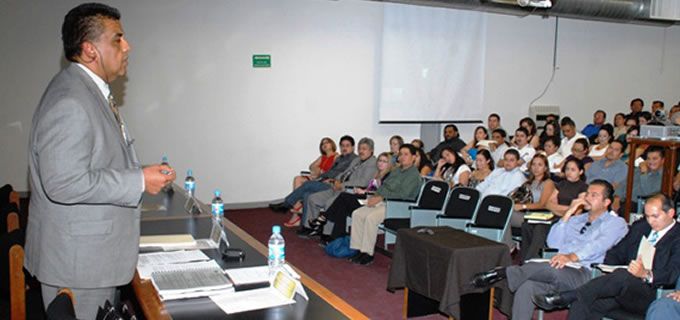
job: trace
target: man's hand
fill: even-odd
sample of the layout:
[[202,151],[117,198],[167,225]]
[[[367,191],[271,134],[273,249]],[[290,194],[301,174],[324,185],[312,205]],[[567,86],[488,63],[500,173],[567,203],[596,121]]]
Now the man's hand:
[[145,191],[150,194],[154,195],[160,192],[161,189],[168,184],[173,182],[175,180],[176,176],[175,170],[166,165],[151,165],[143,168],[144,181]]
[[335,180],[333,184],[333,189],[336,191],[340,191],[344,190],[344,188],[343,184],[339,181]]
[[566,222],[570,219],[572,215],[573,215],[586,204],[585,195],[585,193],[580,193],[577,198],[573,200],[572,201],[569,208],[567,210],[562,218],[563,221]]
[[378,204],[383,201],[383,197],[379,196],[368,197],[366,205],[369,207],[374,207]]
[[645,269],[640,255],[639,254],[636,260],[632,260],[628,266],[628,272],[635,276],[639,278],[644,279],[646,278],[649,272],[649,271]]
[[567,263],[572,262],[578,261],[578,257],[575,254],[571,253],[569,254],[558,254],[552,257],[550,261],[550,266],[557,269],[561,269],[565,267]]
[[675,291],[670,293],[666,296],[668,297],[676,301],[676,302],[680,302],[680,291]]

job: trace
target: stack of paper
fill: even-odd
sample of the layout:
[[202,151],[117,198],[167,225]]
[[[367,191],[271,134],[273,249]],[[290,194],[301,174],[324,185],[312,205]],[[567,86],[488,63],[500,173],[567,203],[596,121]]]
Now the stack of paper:
[[146,279],[151,278],[151,274],[155,271],[163,271],[172,270],[179,267],[176,265],[191,262],[210,260],[209,257],[199,250],[194,250],[192,251],[185,251],[163,252],[143,254],[139,254],[137,269],[141,279]]
[[191,234],[175,234],[173,235],[140,236],[140,248],[154,247],[158,247],[164,250],[172,249],[176,249],[196,246],[196,242]]
[[232,291],[234,286],[225,275],[222,269],[213,259],[207,262],[198,262],[168,265],[166,270],[159,270],[152,272],[151,279],[159,294],[163,300],[169,300],[210,296]]

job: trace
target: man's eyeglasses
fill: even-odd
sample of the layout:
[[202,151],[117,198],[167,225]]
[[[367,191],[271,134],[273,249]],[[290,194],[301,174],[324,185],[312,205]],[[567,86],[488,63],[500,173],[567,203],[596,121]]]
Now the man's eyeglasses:
[[581,228],[580,233],[580,234],[584,234],[589,226],[591,226],[591,222],[586,222],[584,226]]

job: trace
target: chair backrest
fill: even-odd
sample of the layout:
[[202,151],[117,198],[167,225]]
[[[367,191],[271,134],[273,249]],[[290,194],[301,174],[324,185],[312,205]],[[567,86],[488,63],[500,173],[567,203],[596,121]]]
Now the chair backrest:
[[417,207],[421,209],[428,209],[439,210],[443,208],[448,193],[449,187],[448,183],[443,181],[430,180],[425,183],[420,192],[418,199]]
[[500,195],[488,195],[482,199],[482,201],[477,210],[473,224],[477,227],[502,230],[505,229],[513,207],[513,201],[509,197]]
[[464,187],[457,187],[452,190],[447,204],[444,213],[448,217],[462,219],[472,220],[479,203],[480,196],[480,192],[474,188]]

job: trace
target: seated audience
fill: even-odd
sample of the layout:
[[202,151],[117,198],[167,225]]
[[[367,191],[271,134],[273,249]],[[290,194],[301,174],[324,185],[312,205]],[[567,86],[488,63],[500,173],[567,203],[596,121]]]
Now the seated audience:
[[460,152],[465,162],[468,166],[472,165],[478,151],[482,147],[477,145],[480,141],[489,140],[489,136],[487,130],[484,126],[478,126],[474,132],[474,136],[466,146]]
[[[652,303],[647,311],[645,319],[648,320],[661,320],[676,319],[680,318],[680,290],[676,290],[661,298],[656,300]],[[676,289],[679,289],[676,285]]]
[[[552,226],[547,241],[549,247],[557,249],[558,253],[547,262],[530,262],[521,266],[499,267],[476,275],[472,282],[475,287],[482,288],[501,280],[507,279],[508,288],[514,293],[512,312],[512,319],[531,319],[535,307],[532,299],[534,295],[541,295],[560,290],[574,289],[587,282],[591,276],[590,266],[594,263],[601,263],[607,250],[616,244],[627,233],[627,225],[625,221],[609,210],[613,194],[612,186],[607,181],[597,180],[589,184],[587,193],[580,195],[571,205],[559,222]],[[569,264],[579,264],[580,268],[565,267]],[[582,214],[576,214],[582,208],[588,211]]]
[[[512,227],[517,228],[522,227],[525,222],[524,215],[527,211],[536,210],[545,210],[548,201],[555,190],[555,183],[550,179],[550,175],[547,157],[542,154],[537,154],[531,161],[530,165],[529,176],[527,180],[524,184],[532,194],[531,201],[527,203],[515,203],[510,223]],[[523,235],[521,246],[522,255],[528,255],[529,245],[531,242],[531,237],[525,238]],[[545,238],[543,238],[536,247],[536,254],[543,245]]]
[[322,236],[322,243],[329,241],[345,234],[346,222],[346,217],[350,216],[353,211],[361,206],[359,199],[366,199],[367,194],[372,193],[380,187],[389,174],[392,169],[392,165],[390,160],[391,154],[387,152],[383,152],[379,156],[376,163],[377,169],[375,174],[368,184],[364,187],[357,187],[340,193],[330,204],[326,206],[326,211],[319,213],[315,220],[309,222],[309,229],[304,228],[297,233],[301,236],[315,236],[321,234],[323,227],[323,233],[326,237]]
[[561,165],[563,166],[565,162],[573,159],[577,159],[581,161],[585,169],[588,169],[591,164],[594,160],[588,155],[589,149],[589,144],[587,138],[579,138],[572,144],[571,154],[564,159]]
[[602,110],[597,110],[593,115],[593,123],[587,125],[582,129],[581,133],[586,137],[592,142],[593,142],[598,134],[601,127],[605,124],[606,118],[606,112]]
[[592,145],[588,154],[594,161],[604,158],[606,151],[610,144],[613,139],[613,127],[609,124],[605,124],[600,127],[599,131],[595,140],[596,144]]
[[475,188],[480,191],[482,198],[487,195],[491,194],[502,195],[506,196],[526,180],[524,175],[519,168],[519,152],[515,149],[508,149],[504,156],[503,166],[496,169],[482,182]]
[[505,129],[495,129],[492,133],[492,139],[495,143],[490,144],[490,149],[492,156],[494,162],[497,167],[501,167],[504,156],[506,151],[510,148],[510,144],[506,141],[507,135]]
[[[471,173],[469,181],[467,186],[474,188],[487,178],[490,174],[495,168],[494,162],[489,151],[485,149],[479,151],[475,160],[475,170]],[[677,184],[680,186],[680,179]]]
[[540,142],[540,138],[537,132],[537,127],[535,121],[529,117],[525,117],[519,122],[520,127],[527,129],[528,133],[527,138],[528,143],[535,149],[539,148]]
[[269,205],[270,209],[277,211],[284,212],[294,207],[297,202],[303,200],[306,195],[316,192],[330,189],[335,178],[341,174],[348,168],[350,164],[357,156],[354,152],[354,148],[355,140],[350,136],[346,135],[340,138],[341,156],[337,157],[331,169],[321,175],[315,180],[305,182],[286,197],[283,202]]
[[[639,197],[646,197],[661,191],[661,184],[663,176],[664,156],[664,151],[663,147],[657,146],[650,146],[647,150],[647,160],[640,166],[634,169],[633,180],[633,184],[631,198],[634,208]],[[616,203],[619,197],[621,202],[625,201],[626,184],[624,180],[616,191],[617,198]]]
[[404,142],[403,138],[399,135],[395,135],[390,138],[389,142],[390,146],[390,151],[392,164],[395,164],[397,161],[399,149],[400,146],[404,144]]
[[[680,227],[675,220],[675,211],[670,200],[662,194],[656,194],[645,203],[645,219],[641,219],[632,225],[627,235],[615,246],[606,253],[604,265],[628,266],[591,280],[574,290],[563,288],[553,288],[561,291],[561,293],[547,295],[539,293],[534,299],[539,307],[549,309],[571,305],[567,319],[600,319],[611,310],[620,309],[642,316],[655,298],[657,287],[674,285],[680,275]],[[645,266],[638,254],[641,241],[648,241],[655,249],[652,266]]]
[[445,147],[449,147],[458,152],[465,147],[465,143],[459,138],[459,132],[457,126],[450,124],[445,126],[443,136],[444,134],[444,141],[441,142],[427,154],[434,164],[439,160],[439,155],[441,154],[441,150]]
[[420,139],[413,139],[411,143],[412,145],[418,149],[423,149],[424,151],[425,147],[424,142]]
[[437,164],[433,179],[447,182],[450,186],[452,188],[459,185],[467,187],[471,172],[470,168],[466,165],[464,160],[449,147],[442,149],[442,154],[440,155],[440,159]]
[[560,141],[561,143],[560,129],[556,122],[552,121],[545,123],[545,125],[543,131],[540,135],[539,138],[539,145],[538,149],[543,150],[544,150],[544,145],[547,140],[553,137],[556,137],[559,142],[558,141],[558,146],[559,148],[559,143]]
[[488,116],[487,123],[488,132],[490,133],[497,129],[502,129],[500,116],[496,113],[493,113]]
[[650,123],[652,119],[652,115],[650,112],[646,111],[643,111],[639,113],[638,122],[640,126],[649,124],[649,121]]
[[[293,183],[293,190],[294,190],[301,186],[304,182],[317,179],[322,174],[328,171],[332,166],[337,155],[335,142],[331,138],[325,137],[320,141],[319,150],[321,154],[316,160],[309,165],[309,175],[300,175],[295,177]],[[294,205],[293,210],[293,215],[289,223],[296,220],[299,220],[298,215],[302,207],[301,201]]]
[[564,175],[564,179],[558,182],[555,190],[546,206],[554,214],[562,217],[569,207],[572,201],[578,197],[581,193],[586,192],[588,186],[585,182],[584,167],[582,162],[577,159],[567,160],[562,169],[562,174]]
[[364,137],[358,142],[358,152],[359,156],[352,161],[348,169],[338,176],[332,184],[332,188],[325,190],[309,194],[303,199],[304,207],[302,214],[302,218],[299,218],[295,221],[285,224],[286,227],[294,227],[303,224],[303,229],[309,229],[309,221],[318,217],[320,210],[324,209],[331,204],[335,198],[347,188],[362,187],[366,187],[376,173],[376,159],[374,155],[374,140]]
[[367,265],[373,262],[373,257],[374,249],[377,237],[378,227],[385,218],[385,199],[398,199],[415,200],[418,195],[422,179],[414,165],[416,158],[416,150],[411,144],[405,144],[400,149],[399,162],[400,166],[394,169],[390,174],[381,187],[376,190],[375,195],[368,197],[365,206],[357,209],[352,214],[351,235],[350,248],[360,251],[350,261],[363,265]]
[[576,131],[576,126],[573,120],[569,117],[564,117],[560,123],[562,131],[563,137],[561,142],[560,153],[565,158],[572,154],[572,147],[576,140],[586,137]]
[[533,157],[536,153],[536,150],[530,145],[528,140],[529,134],[526,128],[521,127],[516,129],[514,138],[515,144],[514,146],[518,151],[520,155],[520,169],[525,172],[528,170],[528,163]]
[[[631,148],[633,147],[630,143],[632,139],[638,137],[639,133],[639,126],[635,125],[628,128],[627,133],[624,140],[627,144],[627,147],[622,158],[623,160],[627,160],[633,150]],[[643,144],[639,144],[635,151],[635,156],[640,157],[644,152],[648,146]]]
[[636,98],[630,101],[630,110],[631,112],[626,116],[629,118],[633,118],[638,119],[639,115],[643,110],[644,106],[644,101],[640,98]]
[[623,154],[623,150],[625,149],[625,143],[614,139],[610,144],[606,151],[604,158],[593,162],[591,166],[586,171],[586,182],[590,182],[596,179],[600,179],[610,182],[616,191],[621,184],[625,183],[627,175],[627,165],[620,160]]
[[[421,149],[416,149],[415,165],[419,172],[421,176],[426,177],[432,176],[434,168],[430,159],[426,153]],[[440,156],[442,155],[438,155],[438,157]]]
[[558,151],[560,147],[561,142],[557,136],[552,136],[543,143],[543,149],[547,157],[550,169],[551,175],[555,175],[560,173],[562,163],[564,159]]
[[623,134],[624,137],[627,132],[628,127],[626,126],[625,119],[625,115],[622,113],[617,113],[614,118],[614,127],[613,136],[615,139],[619,139]]

